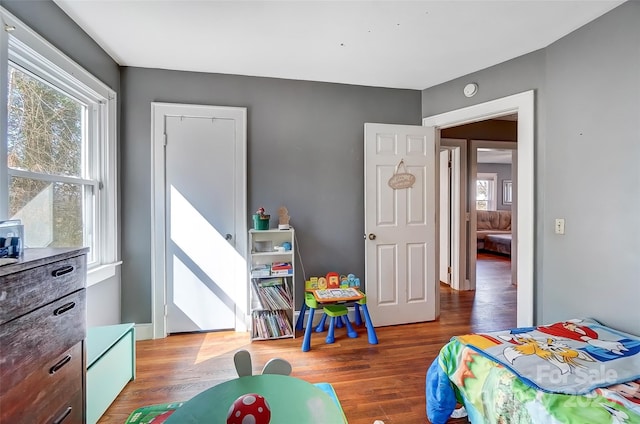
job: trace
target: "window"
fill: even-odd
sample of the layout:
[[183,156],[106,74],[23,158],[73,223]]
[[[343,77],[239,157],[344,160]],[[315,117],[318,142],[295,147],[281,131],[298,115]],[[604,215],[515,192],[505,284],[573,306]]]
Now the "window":
[[89,247],[88,264],[90,269],[116,263],[116,238],[115,93],[61,53],[7,12],[1,9],[5,22],[10,22],[2,33],[2,96],[7,106],[1,117],[4,143],[1,148],[3,166],[0,178],[0,216],[4,219],[20,219],[24,225],[24,244],[25,248],[44,247]]
[[477,173],[476,196],[476,210],[497,210],[497,174],[493,173]]

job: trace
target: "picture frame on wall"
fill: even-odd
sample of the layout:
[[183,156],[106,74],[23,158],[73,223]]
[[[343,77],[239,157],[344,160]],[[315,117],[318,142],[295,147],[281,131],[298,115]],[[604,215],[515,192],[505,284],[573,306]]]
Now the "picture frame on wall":
[[503,204],[506,205],[511,205],[512,203],[512,180],[503,180],[502,186],[503,190]]

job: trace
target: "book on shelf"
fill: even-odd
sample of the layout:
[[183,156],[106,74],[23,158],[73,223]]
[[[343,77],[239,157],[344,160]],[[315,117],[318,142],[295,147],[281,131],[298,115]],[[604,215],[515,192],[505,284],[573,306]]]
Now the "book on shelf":
[[279,310],[277,311],[254,311],[253,316],[253,336],[259,338],[265,339],[278,337],[289,336],[293,334],[293,329],[291,323],[286,314],[286,311]]
[[267,277],[271,276],[271,266],[268,264],[256,264],[258,265],[253,265],[251,269],[251,276],[256,278],[263,277]]
[[287,262],[276,262],[271,264],[271,275],[274,276],[281,276],[292,275],[293,273],[293,268],[291,263]]
[[285,282],[283,278],[278,278],[262,279],[252,278],[252,289],[259,304],[259,308],[265,310],[272,310],[291,309],[293,306],[293,297],[289,285]]
[[289,262],[275,262],[271,264],[271,269],[272,271],[277,270],[291,270],[292,268],[292,264]]

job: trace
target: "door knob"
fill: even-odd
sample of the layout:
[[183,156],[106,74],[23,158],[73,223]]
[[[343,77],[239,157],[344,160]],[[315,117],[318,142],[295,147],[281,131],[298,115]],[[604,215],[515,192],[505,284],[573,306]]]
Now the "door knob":
[[372,233],[371,232],[368,236],[369,240],[374,240],[376,239],[376,235]]
[[232,235],[228,233],[225,235],[225,239],[227,240],[231,240],[232,239]]

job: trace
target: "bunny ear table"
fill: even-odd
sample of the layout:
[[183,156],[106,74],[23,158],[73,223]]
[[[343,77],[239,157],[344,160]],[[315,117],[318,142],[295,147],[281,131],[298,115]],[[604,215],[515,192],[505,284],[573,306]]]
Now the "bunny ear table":
[[296,325],[296,330],[302,330],[305,312],[309,309],[307,324],[303,340],[302,351],[310,351],[310,345],[311,333],[313,330],[313,320],[315,309],[321,309],[325,306],[339,304],[354,303],[355,311],[355,325],[362,325],[362,319],[360,313],[360,307],[362,309],[367,329],[368,340],[370,344],[378,344],[377,336],[369,314],[366,302],[366,295],[359,290],[354,288],[343,288],[341,289],[332,289],[310,290],[305,293],[305,301],[302,306]]

